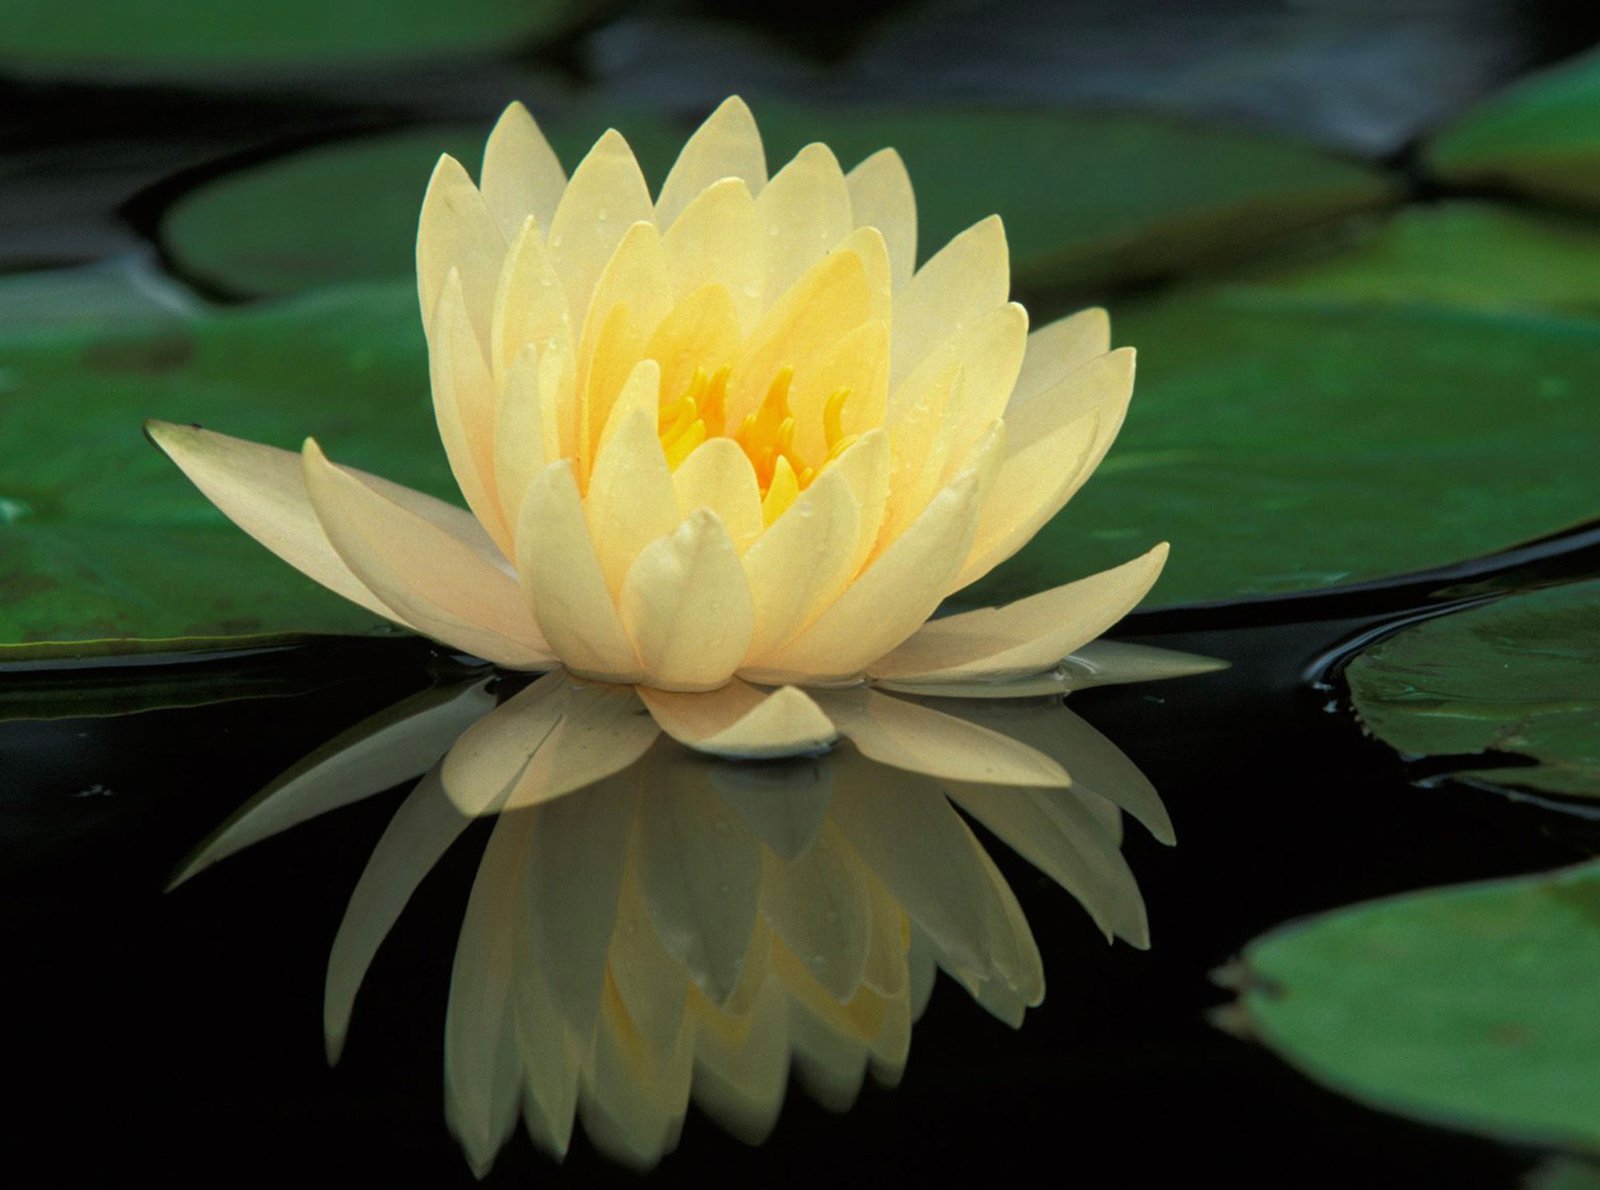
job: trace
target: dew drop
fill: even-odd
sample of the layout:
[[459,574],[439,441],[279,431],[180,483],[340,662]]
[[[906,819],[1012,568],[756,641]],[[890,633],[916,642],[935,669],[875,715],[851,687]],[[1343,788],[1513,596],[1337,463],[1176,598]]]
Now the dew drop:
[[599,208],[596,212],[597,221],[604,222],[609,219],[609,211],[605,208]]
[[809,964],[812,970],[820,972],[826,968],[828,964],[825,956],[819,954],[811,957]]
[[561,246],[562,242],[562,236],[558,234],[551,234],[548,239],[548,247],[553,248],[557,248]]

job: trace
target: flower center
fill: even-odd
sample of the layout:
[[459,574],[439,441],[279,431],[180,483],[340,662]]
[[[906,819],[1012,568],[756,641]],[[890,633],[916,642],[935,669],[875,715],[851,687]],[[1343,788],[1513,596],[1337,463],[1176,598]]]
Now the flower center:
[[829,464],[841,455],[859,436],[844,434],[842,416],[851,391],[847,386],[834,391],[825,402],[822,417],[826,456],[809,466],[795,448],[796,419],[788,404],[794,373],[793,366],[780,367],[759,407],[745,417],[731,434],[727,428],[726,389],[731,369],[723,367],[708,375],[704,368],[698,368],[685,394],[674,401],[661,404],[658,431],[669,467],[674,470],[709,437],[727,436],[738,444],[753,467],[761,494],[766,524],[774,522]]

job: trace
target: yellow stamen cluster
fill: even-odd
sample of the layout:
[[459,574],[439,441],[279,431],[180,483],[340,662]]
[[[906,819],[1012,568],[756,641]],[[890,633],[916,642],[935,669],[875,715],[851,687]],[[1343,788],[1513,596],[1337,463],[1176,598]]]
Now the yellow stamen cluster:
[[753,467],[763,499],[763,514],[769,524],[785,511],[827,465],[840,456],[859,436],[844,434],[843,411],[852,390],[844,386],[830,395],[823,409],[823,427],[827,456],[816,466],[808,466],[795,450],[796,420],[787,402],[795,371],[791,365],[779,369],[759,407],[744,418],[736,432],[726,434],[726,392],[730,370],[725,366],[708,375],[704,369],[697,369],[686,393],[678,399],[660,406],[658,430],[669,467],[675,470],[707,438],[727,435],[740,446]]

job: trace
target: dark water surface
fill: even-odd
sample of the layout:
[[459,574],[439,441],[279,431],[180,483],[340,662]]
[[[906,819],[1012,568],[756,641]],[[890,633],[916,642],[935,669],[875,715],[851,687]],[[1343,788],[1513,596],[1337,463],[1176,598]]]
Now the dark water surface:
[[[794,1088],[769,1143],[750,1149],[692,1111],[679,1148],[651,1177],[660,1185],[872,1184],[1018,1175],[1024,1157],[1087,1186],[1181,1184],[1203,1177],[1238,1185],[1511,1187],[1538,1155],[1388,1117],[1316,1088],[1264,1050],[1211,1026],[1206,1013],[1229,998],[1208,977],[1255,934],[1296,916],[1427,885],[1540,870],[1586,858],[1600,843],[1600,821],[1444,782],[1434,787],[1358,729],[1338,676],[1340,649],[1461,598],[1600,571],[1600,533],[1592,529],[1469,567],[1321,596],[1132,616],[1120,635],[1231,660],[1224,674],[1077,693],[1070,702],[1149,774],[1172,810],[1180,845],[1168,851],[1131,826],[1125,849],[1149,903],[1154,949],[1108,948],[1071,897],[992,840],[990,848],[1026,910],[1044,956],[1049,994],[1017,1033],[990,1018],[944,976],[913,1036],[911,1061],[898,1091],[869,1087],[848,1115],[828,1114]],[[401,795],[392,792],[332,813],[226,860],[168,895],[161,888],[177,863],[247,797],[327,738],[411,692],[465,672],[415,640],[324,643],[239,657],[126,670],[116,695],[93,708],[244,693],[206,706],[0,723],[0,944],[12,962],[3,986],[14,1028],[6,1069],[20,1095],[6,1115],[7,1165],[27,1185],[152,1174],[225,1185],[324,1173],[369,1184],[470,1185],[471,1175],[443,1121],[441,1041],[451,956],[486,828],[473,827],[422,886],[368,975],[341,1066],[326,1066],[319,1018],[327,952],[354,881]],[[518,1131],[489,1184],[633,1184],[579,1138],[563,1167],[535,1152]],[[33,689],[39,714],[85,696],[83,672],[44,701],[40,676],[11,673],[0,694]]]

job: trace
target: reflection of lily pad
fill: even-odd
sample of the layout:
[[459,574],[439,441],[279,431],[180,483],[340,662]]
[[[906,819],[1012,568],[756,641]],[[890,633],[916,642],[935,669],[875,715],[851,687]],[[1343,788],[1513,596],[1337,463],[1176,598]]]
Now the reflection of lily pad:
[[1600,311],[1600,229],[1585,221],[1478,202],[1459,201],[1427,206],[1414,206],[1350,226],[1340,236],[1296,256],[1256,266],[1239,276],[1238,283],[1300,295],[1389,304],[1420,303],[1503,311],[1566,311],[1591,315]]
[[277,0],[271,3],[218,3],[213,0],[116,0],[94,4],[64,4],[49,0],[0,0],[0,62],[80,72],[109,66],[142,75],[408,59],[488,52],[554,36],[600,6],[587,0],[456,0],[446,8],[426,0]]
[[1435,172],[1451,182],[1475,185],[1487,183],[1534,195],[1595,208],[1600,202],[1600,55],[1590,54],[1530,77],[1481,105],[1427,146],[1426,160]]
[[[757,113],[775,166],[811,140],[826,140],[847,166],[889,144],[903,152],[918,190],[924,255],[964,227],[997,210],[1006,218],[1019,283],[1084,285],[1111,279],[1168,274],[1214,254],[1386,200],[1391,186],[1374,171],[1296,146],[1248,134],[1193,128],[1147,117],[1013,112],[877,113],[761,104]],[[274,293],[328,280],[406,276],[414,266],[412,248],[421,193],[437,154],[449,150],[475,169],[488,123],[476,128],[440,127],[310,150],[215,182],[177,203],[163,231],[172,253],[189,270],[229,289]],[[625,132],[658,183],[692,125],[643,112],[581,104],[543,119],[569,169],[609,122]]]
[[1390,1111],[1489,1135],[1592,1151],[1600,1147],[1600,1013],[1594,1012],[1593,989],[1600,986],[1600,863],[1564,872],[1416,894],[1347,909],[1272,932],[1248,945],[1239,972],[1244,1027],[1308,1075],[1353,1098]]
[[1115,341],[1138,345],[1141,373],[1126,426],[1098,475],[1022,553],[965,597],[969,601],[1010,598],[1124,560],[1158,539],[1173,542],[1172,555],[1152,602],[1166,604],[1301,590],[1387,576],[1475,557],[1600,515],[1592,446],[1600,437],[1600,405],[1589,397],[1600,381],[1600,324],[1491,317],[1470,312],[1294,301],[1261,293],[1185,294],[1112,318]]
[[1459,756],[1488,752],[1521,754],[1538,762],[1534,767],[1496,768],[1477,773],[1471,760],[1462,760],[1461,770],[1485,780],[1546,791],[1600,797],[1600,581],[1510,597],[1416,625],[1366,650],[1346,670],[1355,705],[1369,729],[1399,751],[1416,755]]
[[[319,434],[347,461],[438,492],[449,491],[448,472],[430,425],[425,359],[410,286],[318,296],[280,308],[189,319],[156,333],[61,333],[7,348],[5,401],[0,401],[0,511],[0,645],[34,644],[38,653],[121,651],[105,640],[251,636],[303,631],[348,632],[371,628],[373,619],[294,573],[230,526],[139,433],[144,416],[199,421],[254,439],[294,448],[306,434]],[[59,642],[103,642],[64,648]]]

